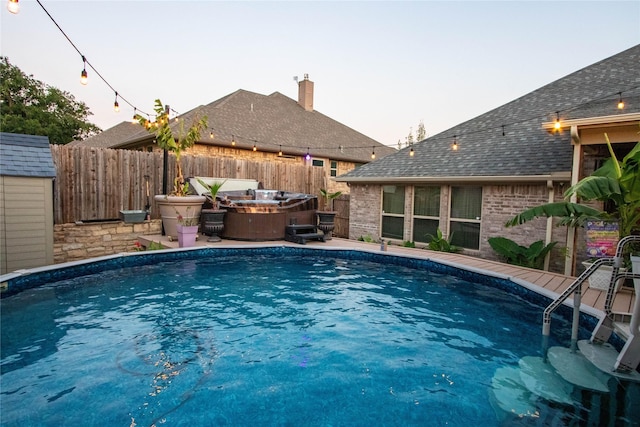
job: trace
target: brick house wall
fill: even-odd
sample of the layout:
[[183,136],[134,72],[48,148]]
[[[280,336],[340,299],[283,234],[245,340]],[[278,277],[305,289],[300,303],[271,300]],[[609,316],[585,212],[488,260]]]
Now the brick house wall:
[[351,184],[350,191],[349,238],[356,240],[363,236],[370,236],[375,240],[380,238],[380,233],[382,206],[382,185],[359,185]]
[[[548,189],[546,185],[531,185],[496,185],[483,187],[483,206],[481,230],[481,245],[479,254],[482,258],[503,261],[493,250],[488,243],[488,239],[492,237],[505,237],[523,246],[528,246],[539,240],[546,241],[547,218],[540,218],[515,227],[507,228],[504,225],[507,220],[531,207],[548,203]],[[566,245],[566,227],[558,227],[554,225],[552,229],[551,240],[558,242],[552,253],[550,271],[564,272],[564,249]],[[554,189],[554,201],[562,200],[565,186],[555,184]]]
[[[546,240],[547,218],[537,219],[516,227],[507,228],[503,225],[510,218],[530,207],[548,203],[549,191],[546,184],[523,184],[521,185],[483,185],[483,195],[479,250],[464,249],[463,253],[481,258],[502,261],[487,242],[490,237],[505,237],[523,246],[528,246],[539,240]],[[382,185],[367,185],[350,183],[350,199],[349,238],[354,239],[368,235],[375,240],[380,240],[381,228]],[[551,241],[558,242],[552,253],[549,271],[564,272],[566,237],[567,227],[552,227]],[[414,186],[406,184],[405,192],[404,240],[412,241],[413,202]],[[450,187],[444,184],[441,188],[440,209],[440,229],[448,236]],[[566,186],[556,184],[554,188],[554,200],[562,200]]]

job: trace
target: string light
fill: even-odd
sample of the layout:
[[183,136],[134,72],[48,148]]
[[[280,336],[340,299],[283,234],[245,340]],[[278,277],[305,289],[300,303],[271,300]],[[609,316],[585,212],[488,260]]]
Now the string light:
[[118,100],[118,94],[119,93],[115,92],[114,110],[115,112],[119,112],[120,110]]
[[282,146],[280,144],[279,149],[278,155],[280,158],[283,154],[282,150]]
[[625,105],[624,101],[623,101],[621,96],[622,94],[622,92],[619,92],[619,100],[617,106],[617,108],[621,110],[624,109]]
[[134,124],[138,123],[138,119],[137,110],[134,106],[134,113],[132,119],[132,123]]
[[257,147],[255,141],[254,142],[253,147],[253,151],[255,152],[257,151]]
[[375,147],[372,147],[372,151],[373,149],[371,156],[372,161],[374,158],[375,160],[376,155],[375,154]]
[[309,152],[309,146],[307,149],[307,152],[305,156],[305,160],[307,161],[311,160],[311,156]]
[[414,150],[412,146],[409,153],[410,158],[411,157],[413,157],[415,153],[414,154]]
[[559,112],[556,112],[556,120],[554,125],[554,129],[557,131],[559,131],[561,129],[561,125],[560,121]]
[[236,144],[235,138],[234,135],[232,135],[231,146],[235,146]]
[[81,76],[80,81],[82,85],[87,85],[88,81],[88,75],[86,69],[86,59],[83,54],[82,58],[83,62],[83,69],[81,73]]
[[13,14],[18,14],[20,6],[19,5],[19,0],[8,0],[7,7],[8,11]]
[[454,135],[454,139],[453,143],[452,148],[453,151],[457,151],[458,150],[457,137],[458,136]]
[[211,131],[209,137],[210,135],[210,139],[213,139],[214,138],[214,134],[213,131]]

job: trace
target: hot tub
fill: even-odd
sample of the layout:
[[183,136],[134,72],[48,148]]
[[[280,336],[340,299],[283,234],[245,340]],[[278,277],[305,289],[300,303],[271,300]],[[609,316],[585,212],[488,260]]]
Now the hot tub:
[[250,190],[246,192],[224,192],[218,193],[221,199],[220,208],[226,210],[222,237],[227,239],[257,241],[283,240],[285,236],[285,227],[289,224],[316,224],[317,197],[311,195],[299,193],[292,193],[274,190]]

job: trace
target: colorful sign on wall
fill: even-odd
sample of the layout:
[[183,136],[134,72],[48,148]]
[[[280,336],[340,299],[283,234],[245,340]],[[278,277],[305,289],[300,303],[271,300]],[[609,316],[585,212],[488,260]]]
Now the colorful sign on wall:
[[587,255],[590,257],[596,257],[615,256],[618,240],[619,242],[619,226],[617,222],[599,221],[588,221],[586,225],[586,243]]

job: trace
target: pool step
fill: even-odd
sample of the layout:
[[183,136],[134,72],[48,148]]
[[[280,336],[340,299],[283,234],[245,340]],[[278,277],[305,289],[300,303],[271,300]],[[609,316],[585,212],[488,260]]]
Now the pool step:
[[537,397],[528,390],[522,381],[520,375],[520,369],[513,367],[503,367],[497,369],[492,379],[492,387],[490,403],[493,407],[496,414],[503,415],[500,411],[517,416],[518,418],[527,417],[538,417],[538,410],[536,406]]
[[572,404],[574,400],[570,397],[573,390],[573,385],[561,377],[553,368],[550,363],[546,363],[541,357],[527,356],[520,359],[519,364],[520,369],[519,371],[521,379],[526,388],[534,394],[547,400],[565,404]]
[[[588,359],[591,364],[606,374],[623,380],[640,383],[640,375],[637,371],[623,372],[615,370],[616,362],[619,356],[619,354],[614,347],[607,343],[603,344],[593,344],[587,340],[580,340],[578,343],[578,347],[586,359]],[[628,340],[627,345],[631,344]]]
[[579,351],[572,352],[571,349],[563,347],[552,347],[547,350],[547,355],[549,362],[560,376],[568,382],[581,388],[605,393],[609,392],[609,388],[607,384],[610,377],[604,373],[596,369],[590,361]]
[[[522,417],[529,416],[536,417],[538,413],[537,400],[542,399],[566,406],[585,405],[580,401],[586,391],[590,397],[592,408],[598,408],[603,395],[615,395],[624,392],[624,404],[619,409],[625,413],[627,418],[640,422],[640,415],[636,407],[640,390],[640,374],[636,372],[626,374],[612,371],[618,353],[610,344],[594,345],[587,340],[583,340],[578,342],[576,351],[563,347],[550,347],[547,351],[547,360],[534,356],[526,356],[519,360],[518,367],[505,367],[497,369],[492,379],[491,403],[498,416],[515,415]],[[620,389],[619,379],[628,384]],[[597,418],[600,411],[596,410],[592,416]]]
[[303,244],[310,240],[317,240],[325,242],[325,237],[324,233],[317,231],[317,226],[310,224],[298,224],[294,225],[287,225],[285,228],[285,240],[296,243]]

